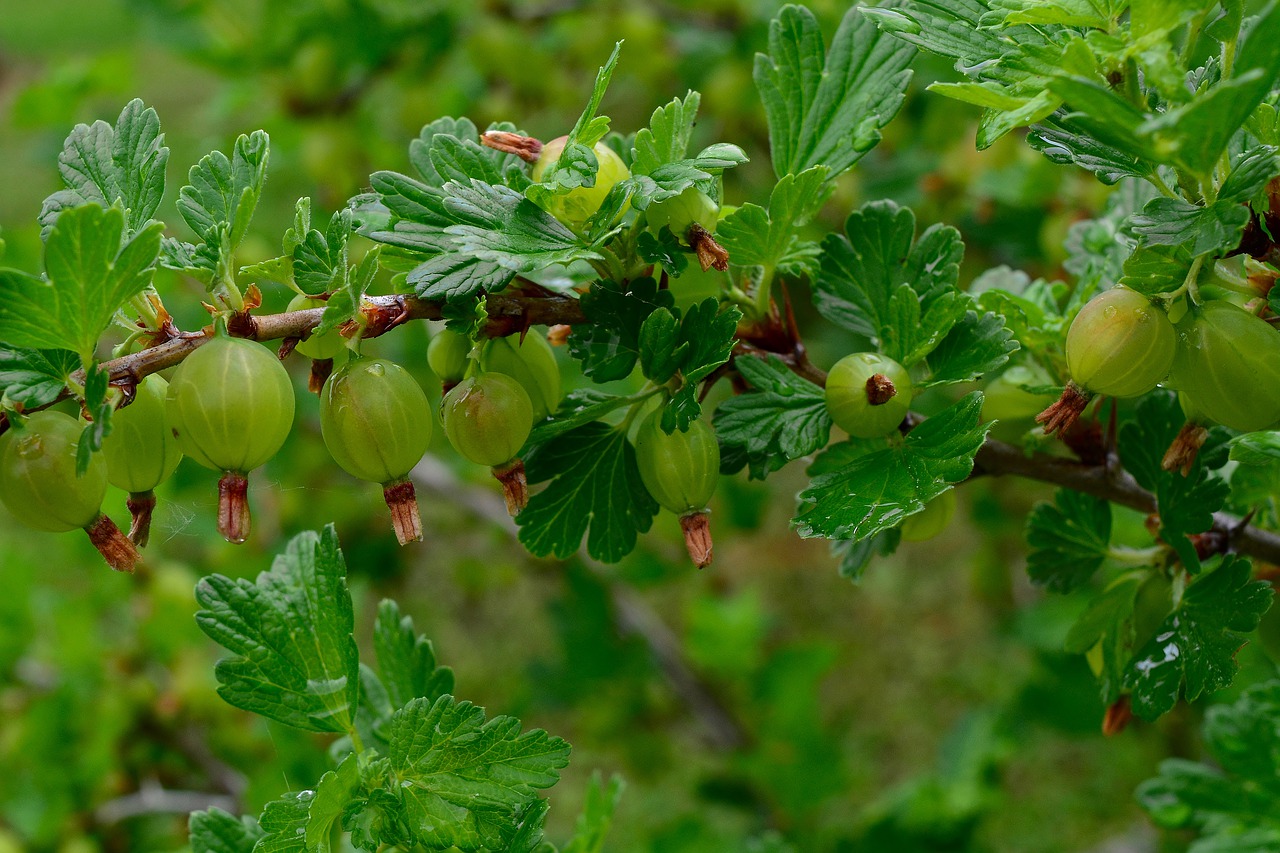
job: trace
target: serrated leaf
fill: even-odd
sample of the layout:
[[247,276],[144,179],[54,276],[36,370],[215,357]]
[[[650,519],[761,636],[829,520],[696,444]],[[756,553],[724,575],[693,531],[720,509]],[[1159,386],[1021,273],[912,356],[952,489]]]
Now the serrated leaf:
[[808,266],[818,257],[805,251],[805,247],[814,245],[800,239],[799,229],[810,221],[834,191],[834,187],[828,180],[830,170],[823,166],[816,166],[797,175],[784,175],[771,192],[767,209],[750,203],[742,205],[717,224],[716,238],[729,253],[734,264],[741,266],[759,265],[769,268],[779,268],[784,274],[795,275],[810,271]]
[[810,485],[799,495],[800,507],[792,525],[803,538],[863,539],[901,524],[909,516],[922,510],[928,502],[967,477],[972,471],[974,456],[980,448],[991,425],[980,423],[982,395],[975,391],[914,428],[899,444],[863,456],[841,469],[814,477]]
[[1273,594],[1269,583],[1252,580],[1250,562],[1228,554],[1216,568],[1197,577],[1186,589],[1174,612],[1165,619],[1155,636],[1139,650],[1125,676],[1125,687],[1132,691],[1132,708],[1143,719],[1152,720],[1174,708],[1181,690],[1188,702],[1230,684],[1237,669],[1235,654],[1245,641],[1245,635],[1256,628],[1262,615],[1270,606]]
[[337,768],[324,774],[314,789],[291,793],[266,805],[259,823],[265,834],[254,848],[254,853],[330,853],[334,849],[330,843],[333,828],[360,788],[361,778],[357,756],[351,754],[346,757]]
[[219,151],[211,152],[189,171],[188,184],[181,189],[177,205],[179,212],[188,225],[203,241],[212,243],[208,236],[219,226],[227,225],[232,250],[237,247],[247,230],[260,196],[265,179],[269,153],[269,139],[264,131],[258,130],[249,135],[240,135],[234,144],[231,158]]
[[1184,245],[1148,245],[1137,247],[1124,263],[1124,274],[1119,283],[1146,296],[1151,296],[1174,291],[1182,286],[1191,270],[1193,259],[1188,247]]
[[583,809],[577,820],[573,838],[562,848],[561,853],[603,853],[606,837],[612,823],[613,815],[625,786],[621,777],[614,775],[606,785],[598,771],[593,775],[587,790]]
[[79,355],[68,350],[43,350],[23,349],[0,343],[0,408],[32,410],[52,402],[65,390],[71,375],[80,365]]
[[634,139],[631,170],[637,174],[647,175],[664,165],[685,159],[700,103],[700,93],[690,90],[683,99],[675,98],[668,104],[655,110],[651,116],[649,126],[638,131]]
[[596,281],[581,299],[581,308],[590,325],[570,337],[570,350],[573,357],[581,361],[583,374],[599,383],[629,376],[638,362],[640,346],[640,331],[649,314],[659,308],[674,308],[674,298],[669,290],[660,290],[656,281],[647,277],[630,281],[626,286],[607,280]]
[[550,486],[532,496],[527,507],[517,517],[520,541],[535,556],[567,559],[580,548],[585,535],[588,555],[604,562],[616,562],[634,549],[638,533],[646,532],[659,508],[642,483],[634,449],[623,431],[601,422],[593,422],[557,436],[524,456],[529,484],[551,480]]
[[1027,137],[1027,143],[1054,163],[1061,165],[1072,163],[1091,172],[1104,184],[1113,185],[1126,177],[1146,177],[1155,173],[1154,164],[1122,149],[1101,142],[1086,133],[1077,130],[1069,117],[1060,115],[1032,128]]
[[856,5],[846,12],[828,50],[824,48],[821,31],[814,14],[802,6],[787,5],[770,24],[768,54],[757,54],[753,76],[766,112],[773,165],[777,177],[800,173],[817,164],[829,167],[831,180],[849,169],[880,140],[880,129],[899,112],[911,74],[907,69],[915,50],[879,31],[874,22],[863,17]]
[[845,223],[845,235],[831,234],[823,241],[823,258],[813,293],[814,303],[824,317],[852,331],[874,338],[882,353],[909,367],[927,355],[966,312],[967,305],[955,288],[964,249],[959,233],[951,227],[932,225],[916,239],[915,214],[891,201],[876,201],[853,212]]
[[65,186],[44,201],[39,219],[45,239],[63,210],[91,203],[106,208],[119,204],[125,212],[125,234],[131,235],[145,225],[155,214],[163,197],[169,149],[164,144],[157,113],[135,98],[124,107],[114,126],[98,119],[91,125],[77,124],[66,139],[59,157],[59,171]]
[[713,417],[717,439],[728,448],[740,448],[754,478],[762,478],[787,462],[815,452],[827,444],[832,424],[825,402],[825,394],[822,388],[796,375],[776,356],[770,355],[763,359],[743,357],[735,360],[735,367],[754,391],[736,396],[720,404]]
[[917,387],[926,388],[949,383],[973,381],[1000,369],[1019,348],[1011,330],[1006,327],[1004,316],[991,312],[981,314],[973,310],[968,310],[929,354],[930,376]]
[[1123,7],[1114,8],[1110,0],[1055,0],[1047,3],[1042,0],[989,0],[990,8],[998,14],[1003,13],[1002,23],[1006,25],[1019,24],[1054,25],[1108,29]]
[[1028,547],[1027,570],[1032,581],[1056,592],[1068,592],[1087,583],[1106,558],[1110,546],[1111,520],[1110,504],[1106,500],[1066,489],[1056,492],[1053,504],[1039,503],[1033,509],[1027,520],[1026,535]]
[[553,786],[569,759],[569,744],[538,729],[522,733],[518,719],[500,716],[486,722],[483,709],[445,695],[434,702],[415,698],[394,716],[390,729],[390,763],[399,784],[405,822],[417,844],[434,848],[456,847],[469,851],[511,842],[513,828],[525,824],[526,810],[536,800],[535,789]]
[[402,616],[397,602],[384,599],[379,605],[374,632],[374,647],[379,667],[379,675],[394,708],[402,707],[418,697],[433,701],[453,691],[454,678],[451,668],[437,665],[432,642],[424,636],[416,634],[412,617]]
[[566,394],[553,418],[538,424],[531,433],[527,443],[531,446],[545,443],[556,436],[589,423],[599,420],[611,412],[636,402],[636,398],[611,394],[595,388],[588,387],[573,390]]
[[306,731],[350,733],[359,690],[357,648],[352,635],[353,609],[346,585],[346,567],[333,525],[327,525],[320,535],[310,530],[295,536],[266,572],[260,573],[256,581],[235,580],[216,574],[203,579],[197,587],[197,621],[202,631],[236,656],[219,661],[216,670],[220,695],[232,705]]
[[189,842],[193,853],[252,853],[254,846],[264,833],[254,818],[247,816],[239,818],[217,808],[210,808],[209,810],[192,812],[189,819]]
[[451,303],[462,302],[482,292],[495,292],[505,288],[514,276],[514,272],[494,262],[456,253],[451,253],[437,256],[421,264],[408,274],[406,282],[421,299],[428,300],[444,300]]
[[150,286],[160,246],[161,223],[154,223],[123,242],[124,214],[119,208],[107,209],[91,204],[63,211],[45,244],[45,280],[16,270],[0,270],[0,339],[11,346],[33,349],[66,349],[78,353],[86,363],[91,360],[98,339],[122,304]]

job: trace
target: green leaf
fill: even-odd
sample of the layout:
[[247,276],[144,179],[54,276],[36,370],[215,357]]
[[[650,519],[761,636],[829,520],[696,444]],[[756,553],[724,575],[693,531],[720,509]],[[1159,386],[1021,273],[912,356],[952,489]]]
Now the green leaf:
[[790,461],[816,452],[828,443],[832,422],[825,405],[825,394],[822,388],[796,375],[776,356],[769,355],[764,359],[742,357],[735,360],[735,366],[745,381],[755,390],[729,399],[719,405],[713,417],[717,439],[728,448],[740,448],[744,463],[749,464],[752,478],[762,478]]
[[817,266],[818,254],[816,244],[800,238],[800,230],[818,212],[834,190],[834,185],[828,181],[829,171],[825,166],[816,166],[797,175],[784,175],[771,192],[767,209],[750,203],[742,205],[719,222],[716,229],[716,238],[729,253],[735,265],[742,266],[760,265],[770,269],[777,269],[785,275],[796,276],[812,272]]
[[450,253],[437,256],[423,263],[410,272],[406,281],[420,298],[428,300],[443,299],[450,303],[461,303],[482,292],[494,292],[505,288],[514,276],[513,272],[497,263],[457,253]]
[[357,793],[362,783],[357,755],[349,754],[336,769],[324,774],[314,790],[289,793],[280,799],[266,804],[260,820],[261,827],[266,833],[254,849],[254,853],[329,853],[335,849],[330,843],[333,828]]
[[1276,767],[1280,749],[1280,739],[1275,722],[1280,713],[1280,683],[1272,681],[1249,688],[1232,705],[1215,705],[1206,712],[1203,738],[1209,752],[1217,759],[1215,767],[1178,758],[1161,762],[1159,776],[1140,784],[1135,797],[1156,825],[1169,830],[1196,829],[1203,836],[1190,847],[1192,851],[1263,851],[1275,848],[1280,841],[1280,818],[1274,804],[1280,793],[1280,767]]
[[126,236],[141,229],[156,213],[165,191],[165,171],[170,150],[164,145],[157,113],[135,98],[125,106],[114,126],[99,119],[91,125],[77,124],[66,139],[59,157],[59,171],[65,187],[44,200],[39,219],[45,239],[63,210],[91,203],[106,208],[119,204],[124,210]]
[[1105,500],[1070,490],[1062,489],[1055,493],[1054,504],[1040,503],[1035,506],[1027,520],[1026,536],[1029,549],[1027,568],[1031,580],[1056,592],[1069,592],[1087,583],[1106,558],[1109,549],[1112,522],[1110,504]]
[[189,819],[189,842],[193,853],[252,853],[254,846],[264,835],[256,820],[248,816],[238,818],[216,807],[205,811],[192,812]]
[[616,562],[634,549],[638,533],[646,532],[659,508],[642,483],[634,450],[623,431],[602,422],[593,422],[562,434],[536,447],[524,457],[529,484],[551,480],[550,486],[532,496],[527,507],[517,516],[520,542],[535,556],[567,559],[579,550],[585,534],[588,555],[604,562]]
[[0,408],[32,410],[52,402],[65,390],[71,375],[80,365],[79,356],[68,350],[43,350],[23,349],[0,343]]
[[846,12],[827,52],[816,17],[805,7],[787,5],[770,24],[768,53],[756,55],[754,79],[766,112],[774,171],[779,177],[802,172],[816,165],[828,166],[831,180],[849,169],[881,139],[880,129],[899,112],[911,74],[907,67],[915,53],[911,47],[885,35],[854,6]]
[[1067,118],[1077,129],[1103,145],[1117,150],[1125,156],[1158,163],[1167,161],[1145,130],[1149,117],[1103,83],[1082,76],[1062,75],[1048,81],[1049,90],[1064,100],[1069,111]]
[[[514,156],[481,145],[479,132],[473,122],[464,117],[458,119],[443,117],[425,125],[409,147],[409,160],[424,182],[434,187],[441,187],[450,181],[466,181],[473,178],[492,184],[504,183],[503,176],[509,166],[515,162]],[[504,123],[491,126],[490,130],[516,131],[515,126]]]
[[930,376],[916,387],[925,388],[951,383],[974,381],[1001,368],[1020,347],[1001,314],[990,312],[979,314],[973,310],[968,310],[929,354]]
[[1110,29],[1115,18],[1123,7],[1114,8],[1108,0],[1055,0],[1047,3],[1042,0],[990,0],[989,4],[992,10],[998,13],[1003,12],[1003,25],[1013,24],[1054,25]]
[[1155,173],[1156,168],[1153,163],[1121,149],[1104,143],[1081,131],[1069,117],[1061,115],[1035,126],[1027,136],[1027,143],[1054,163],[1061,165],[1070,163],[1090,171],[1104,184],[1114,185],[1127,176],[1145,178]]
[[1148,572],[1132,572],[1118,578],[1099,594],[1093,597],[1084,611],[1070,629],[1064,647],[1065,651],[1078,654],[1086,654],[1099,645],[1103,664],[1098,677],[1102,701],[1108,706],[1121,697],[1125,669],[1131,660],[1134,643],[1134,620],[1135,600],[1148,576]]
[[265,179],[269,153],[269,138],[263,130],[237,137],[230,159],[220,151],[211,152],[189,171],[188,184],[181,189],[177,205],[179,212],[192,230],[206,243],[214,243],[210,236],[218,226],[227,225],[232,250],[237,247],[247,230],[260,196]]
[[631,205],[640,210],[645,210],[652,201],[674,197],[693,185],[709,186],[726,170],[749,161],[746,155],[738,146],[725,143],[717,143],[704,149],[694,157],[658,166],[649,174],[635,173],[612,190],[611,197],[622,191],[629,193]]
[[454,677],[450,668],[437,665],[432,642],[424,636],[416,634],[412,617],[402,616],[396,601],[383,600],[379,605],[374,632],[374,647],[378,662],[380,678],[394,708],[402,707],[414,699],[423,698],[433,701],[453,691]]
[[603,853],[606,838],[611,825],[614,813],[625,786],[621,777],[614,775],[606,785],[598,771],[593,775],[587,791],[583,809],[577,820],[574,835],[570,842],[562,848],[561,853]]
[[866,569],[874,558],[888,556],[895,552],[901,541],[900,527],[881,532],[863,540],[836,540],[831,543],[831,553],[838,558],[838,572],[840,576],[855,584],[859,583]]
[[653,112],[648,127],[637,132],[633,144],[631,169],[635,174],[648,175],[665,165],[685,160],[700,102],[700,94],[690,90],[683,99],[677,98]]
[[90,419],[83,429],[77,448],[77,476],[83,476],[88,469],[92,454],[101,450],[103,441],[111,432],[114,409],[108,396],[109,378],[108,372],[100,368],[97,364],[91,362],[84,365],[85,374],[83,406]]
[[991,425],[980,423],[982,395],[975,391],[913,429],[900,444],[867,454],[838,470],[817,476],[799,496],[800,506],[792,525],[803,538],[863,539],[901,524],[908,516],[923,510],[927,503],[970,475],[974,456],[980,448]]
[[353,611],[345,580],[346,567],[333,525],[328,525],[320,535],[309,530],[291,539],[284,553],[276,557],[270,570],[259,574],[256,582],[213,575],[202,580],[195,591],[202,609],[196,614],[200,629],[237,656],[220,660],[216,669],[220,695],[230,704],[306,731],[350,733],[359,690],[357,648],[352,635]]
[[86,364],[91,360],[96,343],[117,310],[151,283],[160,245],[161,223],[154,223],[122,243],[125,214],[118,208],[107,209],[91,204],[63,211],[45,243],[46,280],[19,271],[0,269],[0,337],[7,345],[35,349],[66,349],[78,353]]
[[1184,284],[1194,262],[1189,249],[1186,245],[1145,245],[1137,247],[1124,263],[1124,273],[1119,283],[1147,296],[1151,296],[1176,291]]
[[569,744],[538,729],[521,733],[519,720],[505,716],[486,721],[482,708],[444,696],[433,702],[415,698],[392,718],[390,733],[390,759],[404,807],[404,818],[417,844],[438,849],[453,845],[467,851],[511,841],[511,827],[523,824],[524,810],[537,798],[533,790],[553,786],[569,759]]
[[980,68],[992,79],[1006,83],[1022,82],[1021,76],[996,59],[1007,60],[1018,55],[1017,44],[1035,44],[1025,34],[1026,26],[1004,33],[982,26],[982,17],[990,12],[985,3],[975,0],[950,0],[946,3],[905,2],[893,7],[868,7],[861,10],[863,15],[873,20],[883,32],[919,48],[954,60],[956,69],[967,75]]
[[955,288],[964,249],[959,233],[949,226],[932,225],[916,240],[916,222],[913,212],[890,201],[869,202],[847,218],[844,235],[830,234],[824,241],[821,268],[813,290],[813,300],[822,316],[852,331],[872,337],[881,352],[908,367],[928,355],[964,315],[968,305]]
[[590,325],[570,337],[570,353],[581,362],[583,374],[597,382],[621,379],[631,374],[639,359],[641,329],[648,316],[658,308],[673,309],[675,300],[669,290],[660,290],[656,281],[648,277],[633,280],[626,285],[607,280],[597,280],[581,298],[581,308]]
[[640,364],[644,376],[657,385],[666,384],[678,374],[681,382],[671,405],[664,411],[663,428],[687,430],[689,422],[700,417],[701,408],[696,399],[696,384],[707,377],[728,360],[736,340],[737,325],[743,315],[735,306],[721,304],[714,296],[690,306],[683,313],[679,309],[657,308],[645,319],[640,332]]
[[1138,651],[1125,677],[1125,686],[1132,691],[1132,708],[1143,719],[1152,720],[1172,709],[1178,700],[1180,687],[1188,702],[1230,684],[1237,669],[1235,654],[1247,639],[1244,635],[1256,628],[1262,615],[1270,606],[1273,593],[1268,582],[1252,581],[1249,561],[1229,554],[1216,568],[1199,576],[1186,589],[1175,610],[1162,624],[1153,638]]
[[610,394],[595,388],[588,387],[573,390],[566,394],[553,418],[538,424],[531,433],[527,442],[530,446],[542,444],[563,433],[600,419],[619,408],[634,404],[638,400],[633,397]]

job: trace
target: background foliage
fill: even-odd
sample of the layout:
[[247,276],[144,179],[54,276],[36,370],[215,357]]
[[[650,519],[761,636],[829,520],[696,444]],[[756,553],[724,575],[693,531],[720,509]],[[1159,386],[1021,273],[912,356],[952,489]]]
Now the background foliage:
[[[161,488],[148,572],[133,579],[106,572],[85,540],[26,532],[0,510],[0,560],[8,592],[0,602],[0,850],[181,850],[187,810],[211,805],[246,813],[329,768],[312,737],[238,712],[217,698],[211,664],[219,653],[196,628],[193,585],[200,574],[253,578],[294,532],[334,520],[349,562],[358,638],[368,648],[379,599],[396,598],[456,674],[459,694],[573,742],[573,760],[553,796],[549,834],[567,838],[595,772],[627,779],[607,849],[620,851],[747,850],[1007,850],[1178,849],[1178,835],[1157,838],[1131,794],[1165,756],[1201,758],[1200,716],[1238,693],[1227,690],[1107,740],[1088,665],[1063,650],[1085,598],[1046,595],[1026,580],[1020,522],[1049,489],[1021,482],[981,482],[961,490],[962,512],[943,538],[904,547],[850,586],[824,543],[797,540],[786,527],[802,473],[788,469],[765,483],[726,478],[715,501],[719,552],[713,569],[695,574],[682,559],[673,524],[659,525],[618,565],[531,559],[516,542],[491,484],[438,445],[419,482],[427,542],[400,551],[386,529],[381,497],[338,472],[321,445],[315,399],[302,392],[294,439],[254,480],[255,537],[237,549],[215,535],[211,478],[189,464]],[[480,126],[507,119],[545,139],[566,131],[615,40],[626,39],[606,105],[616,128],[643,127],[654,107],[690,87],[704,93],[695,146],[723,139],[741,143],[752,159],[726,182],[726,202],[764,198],[771,180],[764,115],[749,74],[776,5],[736,0],[697,3],[221,2],[51,0],[6,9],[0,31],[0,220],[9,266],[39,267],[39,202],[60,186],[53,164],[73,123],[114,118],[125,101],[138,96],[164,117],[173,185],[202,154],[260,126],[272,133],[272,173],[240,262],[270,259],[295,197],[310,195],[326,214],[366,187],[371,169],[406,169],[405,141],[437,115],[467,115]],[[1091,177],[1055,167],[1011,135],[977,154],[972,109],[922,91],[927,83],[956,77],[945,62],[921,54],[908,102],[880,145],[838,187],[813,229],[839,230],[849,210],[878,197],[912,206],[921,225],[942,221],[958,227],[967,245],[960,283],[1001,262],[1035,276],[1059,273],[1070,223],[1099,212],[1108,192]],[[200,326],[198,291],[175,276],[158,281],[183,329]],[[367,345],[391,358],[423,351],[427,334],[420,323]],[[853,347],[849,333],[818,326],[807,342],[822,367]],[[1242,688],[1275,671],[1265,636],[1240,652]],[[1141,517],[1118,509],[1112,539],[1139,538]],[[812,3],[829,35],[847,4]],[[1170,765],[1142,796],[1178,777]],[[158,216],[176,222],[172,195]]]

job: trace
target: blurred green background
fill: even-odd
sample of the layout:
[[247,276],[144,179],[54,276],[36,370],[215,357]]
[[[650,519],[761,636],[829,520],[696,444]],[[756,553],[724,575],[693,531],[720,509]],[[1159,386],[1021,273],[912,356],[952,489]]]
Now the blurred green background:
[[[569,739],[574,761],[552,796],[551,838],[567,838],[591,773],[620,774],[627,780],[609,851],[1131,851],[1180,848],[1179,838],[1157,838],[1133,803],[1132,790],[1166,754],[1198,756],[1194,707],[1105,740],[1095,686],[1084,660],[1060,652],[1081,600],[1045,596],[1025,581],[1021,521],[1048,489],[1020,482],[979,482],[961,489],[961,511],[946,533],[874,564],[858,586],[840,577],[825,543],[799,541],[788,530],[800,465],[760,482],[726,478],[713,505],[717,562],[701,573],[686,565],[674,517],[663,514],[635,553],[617,566],[532,560],[513,540],[489,475],[459,461],[438,434],[419,489],[427,541],[397,549],[378,489],[349,478],[326,457],[303,361],[289,359],[301,402],[293,440],[251,480],[255,533],[246,546],[226,545],[214,531],[215,476],[189,461],[162,488],[146,569],[134,578],[111,574],[83,536],[28,533],[0,508],[0,851],[175,851],[183,848],[185,810],[210,805],[252,813],[284,791],[311,786],[326,768],[325,742],[231,709],[217,697],[211,668],[218,652],[195,627],[192,585],[210,571],[252,577],[294,532],[335,521],[347,555],[363,641],[379,598],[396,597],[457,673],[458,695]],[[274,255],[298,196],[312,196],[323,217],[365,188],[370,170],[406,168],[408,142],[428,120],[465,114],[481,126],[505,119],[544,139],[564,133],[582,108],[594,73],[619,38],[627,42],[603,109],[624,134],[646,125],[650,111],[693,87],[704,94],[694,145],[735,141],[753,158],[726,181],[727,202],[764,201],[771,185],[766,130],[749,71],[779,4],[750,0],[651,2],[346,0],[43,0],[0,7],[0,221],[8,265],[39,270],[39,202],[60,186],[55,160],[73,123],[113,119],[133,96],[158,109],[171,153],[164,217],[184,237],[172,203],[192,162],[257,127],[272,135],[270,179],[241,263]],[[915,207],[921,226],[941,220],[959,227],[968,245],[963,281],[1001,263],[1044,277],[1058,275],[1067,227],[1098,210],[1106,194],[1093,180],[1052,166],[1011,136],[981,155],[973,151],[974,111],[923,92],[923,84],[953,73],[935,58],[919,57],[911,98],[880,146],[845,180],[816,228],[838,229],[852,206],[884,196]],[[370,343],[368,350],[399,359],[437,396],[423,357],[429,330],[422,323]],[[817,322],[794,293],[816,362],[826,367],[856,344]],[[183,329],[202,324],[198,287],[162,274],[158,285]],[[1253,645],[1242,651],[1243,683],[1274,668]],[[812,7],[831,33],[848,4],[823,0]],[[112,491],[106,510],[123,521],[124,494]],[[282,308],[288,294],[269,289],[267,308]]]

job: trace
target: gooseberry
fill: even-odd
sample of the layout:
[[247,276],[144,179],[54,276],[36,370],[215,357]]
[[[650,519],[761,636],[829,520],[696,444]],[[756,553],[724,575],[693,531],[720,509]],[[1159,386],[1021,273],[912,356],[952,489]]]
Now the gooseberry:
[[[342,353],[345,345],[342,337],[336,329],[331,329],[321,334],[311,334],[297,343],[294,350],[309,358],[319,360],[332,360]],[[326,307],[327,303],[325,300],[300,294],[295,296],[286,307],[289,312]]]
[[1086,391],[1118,397],[1134,397],[1149,392],[1168,374],[1173,362],[1177,336],[1164,311],[1153,305],[1147,297],[1127,288],[1117,287],[1096,296],[1080,310],[1069,328],[1066,341],[1066,357],[1068,369],[1075,384]]
[[[592,149],[598,164],[593,186],[579,186],[565,194],[556,196],[548,203],[547,212],[573,228],[580,228],[598,209],[614,185],[630,177],[629,169],[617,153],[602,142],[597,142]],[[568,136],[562,136],[544,144],[532,169],[531,177],[534,182],[540,182],[544,174],[558,161],[567,141]]]
[[533,409],[529,396],[515,379],[500,373],[482,373],[463,380],[446,394],[441,404],[442,418],[447,437],[457,452],[474,463],[489,466],[503,486],[509,512],[514,515],[528,502],[523,462],[516,457],[533,429]]
[[1230,302],[1211,301],[1190,312],[1178,326],[1176,352],[1169,375],[1169,384],[1180,391],[1189,407],[1218,423],[1240,431],[1252,431],[1266,428],[1280,419],[1280,333],[1263,320]]
[[246,539],[252,526],[247,501],[247,473],[266,462],[281,448],[291,429],[294,415],[294,395],[287,371],[271,352],[254,341],[217,334],[185,359],[174,374],[167,393],[167,411],[172,430],[184,453],[205,467],[224,472],[219,484],[219,530],[228,541],[239,543]]
[[646,211],[647,226],[655,233],[666,227],[686,245],[691,245],[693,241],[689,239],[689,232],[692,226],[696,225],[706,232],[714,232],[718,220],[719,206],[705,193],[691,185],[676,196],[651,203]]
[[639,426],[635,440],[635,452],[642,481],[649,492],[660,505],[678,515],[691,559],[701,568],[712,563],[712,545],[706,507],[718,483],[720,463],[719,445],[711,428],[702,421],[692,421],[687,431],[664,432],[661,426],[662,413],[661,408],[651,413]]
[[171,432],[166,411],[167,381],[159,375],[152,375],[144,378],[136,387],[133,402],[113,413],[111,433],[104,439],[102,450],[107,466],[108,482],[128,492],[127,505],[133,519],[128,537],[141,547],[147,544],[152,513],[155,505],[154,488],[171,476],[183,455],[178,441]]
[[428,345],[427,354],[428,365],[445,386],[446,392],[463,379],[469,365],[468,357],[473,347],[472,341],[467,335],[445,328],[432,337]]
[[908,517],[901,526],[901,536],[904,541],[915,542],[929,540],[940,534],[946,527],[955,513],[957,502],[954,488],[951,488],[934,498],[919,512]]
[[835,424],[852,436],[859,438],[875,438],[884,436],[896,430],[909,411],[913,390],[911,378],[905,368],[897,362],[880,354],[865,352],[851,354],[839,360],[828,374],[825,393],[827,409]]
[[18,520],[32,529],[49,532],[63,532],[81,528],[86,530],[93,544],[113,569],[130,572],[138,559],[136,548],[100,510],[108,482],[107,463],[101,454],[91,454],[87,470],[77,477],[77,454],[83,425],[67,414],[47,410],[31,414],[21,429],[11,429],[0,437],[0,499]]
[[531,328],[521,340],[516,336],[494,338],[486,342],[481,353],[480,366],[482,371],[504,374],[516,380],[530,397],[535,422],[543,420],[558,407],[562,397],[561,378],[553,350],[541,332]]
[[330,377],[321,399],[320,412],[323,439],[335,461],[347,472],[358,478],[381,484],[400,544],[422,539],[422,528],[413,485],[407,476],[426,452],[432,431],[430,407],[426,395],[409,372],[395,363],[383,359],[359,358],[349,362]]

